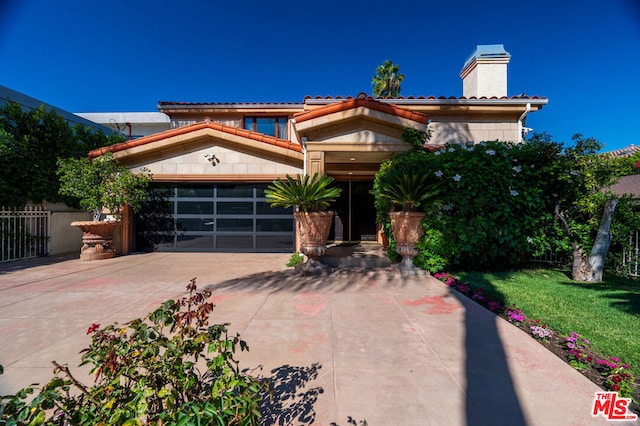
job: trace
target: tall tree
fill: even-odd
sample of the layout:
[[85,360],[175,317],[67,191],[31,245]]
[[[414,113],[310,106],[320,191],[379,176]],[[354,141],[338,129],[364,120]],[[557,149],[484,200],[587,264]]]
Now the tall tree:
[[598,153],[602,146],[599,142],[592,138],[586,138],[578,134],[573,137],[573,145],[568,147],[553,160],[554,166],[548,169],[548,186],[546,190],[552,197],[554,217],[558,220],[569,241],[573,258],[572,269],[572,277],[575,281],[602,282],[605,262],[613,236],[611,230],[616,208],[620,205],[628,205],[632,201],[627,197],[618,197],[612,192],[604,189],[617,182],[622,175],[638,172],[627,164],[634,160],[615,159]]
[[60,115],[53,110],[47,110],[44,105],[32,110],[23,109],[18,103],[10,102],[0,108],[0,206],[11,207],[22,207],[26,202],[39,203],[44,201],[55,202],[65,200],[58,194],[59,182],[56,175],[58,158],[78,158],[85,157],[88,151],[124,140],[121,135],[96,132],[81,125],[72,126]]
[[404,79],[404,75],[399,73],[399,64],[393,64],[391,60],[385,60],[384,63],[376,68],[376,75],[372,78],[373,96],[377,98],[394,98],[399,96],[401,88],[401,84]]

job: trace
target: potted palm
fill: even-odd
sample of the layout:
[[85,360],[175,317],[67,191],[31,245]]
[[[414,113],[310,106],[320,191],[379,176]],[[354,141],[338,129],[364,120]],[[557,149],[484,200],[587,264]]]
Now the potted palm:
[[[140,173],[134,173],[117,162],[110,152],[92,160],[86,158],[71,158],[59,160],[57,173],[60,181],[60,193],[78,201],[79,206],[90,212],[93,220],[72,222],[71,226],[79,227],[83,232],[83,243],[80,256],[80,260],[96,260],[114,257],[116,253],[113,247],[113,233],[119,225],[121,209],[126,205],[130,206],[135,213],[140,210],[143,201],[148,197],[147,187],[152,178],[150,173],[145,169]],[[109,216],[103,217],[108,210]]]
[[326,244],[334,213],[325,209],[340,196],[341,189],[331,186],[334,179],[325,175],[314,174],[294,177],[286,174],[286,179],[273,181],[265,191],[266,201],[273,207],[295,207],[294,216],[296,224],[296,231],[300,246],[300,251],[308,257],[307,262],[297,267],[300,272],[311,272],[321,267],[315,259],[323,255],[326,251]]
[[389,212],[391,227],[396,243],[396,252],[402,256],[402,262],[400,267],[403,272],[418,272],[413,263],[413,259],[417,254],[415,245],[425,233],[421,222],[427,213],[417,210],[430,202],[434,202],[440,199],[442,182],[433,178],[435,174],[430,170],[406,169],[392,169],[380,179],[379,184],[378,195],[391,203],[393,210]]

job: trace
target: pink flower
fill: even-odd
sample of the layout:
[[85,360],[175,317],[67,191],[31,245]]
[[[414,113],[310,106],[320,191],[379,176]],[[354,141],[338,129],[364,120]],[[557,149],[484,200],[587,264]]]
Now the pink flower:
[[503,307],[500,302],[492,301],[488,303],[488,306],[489,310],[494,311],[498,311],[503,309]]

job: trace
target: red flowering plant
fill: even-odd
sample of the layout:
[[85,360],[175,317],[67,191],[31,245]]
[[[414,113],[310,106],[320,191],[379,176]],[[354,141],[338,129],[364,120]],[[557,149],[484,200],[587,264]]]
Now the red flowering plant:
[[635,389],[635,379],[628,364],[622,363],[620,359],[616,357],[610,356],[609,359],[597,359],[598,368],[605,379],[605,385],[608,390],[615,391],[622,397],[631,398]]
[[585,348],[590,345],[590,341],[575,332],[571,332],[564,340],[565,347],[567,351],[569,365],[570,364],[576,369],[580,371],[584,370],[590,367],[593,360],[593,356],[586,354]]
[[104,425],[140,424],[258,425],[261,417],[260,406],[266,386],[258,379],[241,372],[234,357],[236,350],[248,350],[247,344],[236,335],[229,335],[228,324],[209,324],[209,318],[215,306],[209,301],[211,290],[196,292],[195,277],[187,287],[188,296],[164,302],[153,312],[124,324],[115,323],[104,327],[94,323],[86,330],[92,339],[89,347],[82,351],[82,365],[89,364],[95,379],[93,384],[85,385],[74,377],[67,366],[53,362],[56,376],[36,394],[33,387],[26,388],[11,396],[0,396],[0,425],[35,426],[43,424]]

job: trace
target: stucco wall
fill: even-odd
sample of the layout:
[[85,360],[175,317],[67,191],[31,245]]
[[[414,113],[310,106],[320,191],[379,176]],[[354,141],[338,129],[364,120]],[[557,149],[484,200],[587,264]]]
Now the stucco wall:
[[435,144],[456,143],[472,141],[476,143],[495,140],[516,142],[518,139],[518,123],[510,121],[476,122],[462,122],[450,121],[434,122],[429,126],[432,131],[431,143]]
[[50,225],[50,232],[51,238],[49,242],[49,254],[54,255],[75,252],[80,253],[80,249],[82,245],[82,233],[79,228],[69,226],[72,221],[80,221],[91,220],[90,214],[86,212],[75,210],[63,204],[48,204],[45,208],[51,212]]
[[[214,174],[227,175],[231,174],[242,175],[254,175],[293,174],[302,172],[301,168],[281,164],[271,160],[236,151],[220,145],[213,145],[208,147],[165,159],[151,162],[132,169],[138,172],[142,166],[146,167],[155,175],[188,174],[192,175],[205,174],[209,175]],[[211,161],[204,155],[215,155]]]

